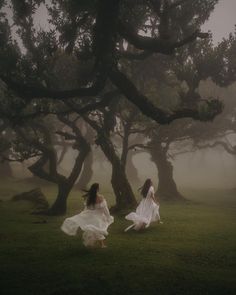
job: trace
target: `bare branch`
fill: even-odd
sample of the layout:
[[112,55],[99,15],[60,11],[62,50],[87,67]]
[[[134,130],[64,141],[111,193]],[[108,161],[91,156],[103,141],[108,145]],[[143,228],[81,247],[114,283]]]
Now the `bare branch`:
[[198,38],[207,38],[209,34],[205,33],[201,33],[198,29],[190,35],[178,41],[174,41],[158,38],[153,38],[145,36],[138,35],[134,29],[129,26],[125,24],[120,22],[119,25],[119,32],[127,41],[133,45],[138,49],[145,50],[151,52],[167,54],[168,55],[173,53],[175,48],[177,48],[181,47],[186,44],[194,41]]
[[114,98],[114,96],[119,94],[120,93],[118,90],[114,90],[108,92],[103,95],[102,95],[100,100],[89,104],[85,106],[81,107],[75,102],[71,100],[65,101],[64,101],[71,109],[73,111],[81,115],[83,115],[91,111],[98,109],[103,108],[109,105],[110,101]]
[[62,100],[77,97],[81,97],[81,101],[87,102],[89,101],[93,102],[95,100],[90,96],[95,96],[103,89],[105,85],[105,81],[104,77],[100,77],[94,82],[92,86],[88,87],[83,87],[75,89],[69,90],[59,91],[46,88],[42,86],[41,87],[37,86],[31,86],[23,84],[23,82],[17,82],[8,77],[1,75],[0,77],[7,85],[11,89],[17,93],[17,95],[26,101],[30,101],[35,98],[49,98],[58,100]]
[[184,108],[170,112],[167,112],[159,108],[152,103],[146,96],[142,95],[131,81],[126,77],[124,73],[123,73],[117,69],[110,72],[109,77],[110,79],[117,87],[127,98],[130,101],[139,108],[142,113],[148,117],[154,120],[160,124],[167,124],[177,119],[182,118],[188,118],[186,117],[192,118],[196,120],[209,120],[214,118],[218,114],[222,111],[222,104],[218,101],[205,101],[211,111],[207,118],[203,118],[197,109]]

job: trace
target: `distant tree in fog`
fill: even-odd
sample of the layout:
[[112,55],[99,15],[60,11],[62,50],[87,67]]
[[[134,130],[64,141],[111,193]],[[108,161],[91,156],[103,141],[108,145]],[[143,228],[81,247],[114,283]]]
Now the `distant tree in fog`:
[[[200,83],[207,88],[216,86],[226,87],[235,82],[236,77],[235,72],[236,62],[235,57],[236,35],[230,34],[229,38],[224,40],[215,47],[213,45],[210,39],[201,41],[196,46],[189,45],[177,51],[175,58],[166,57],[165,59],[151,58],[146,62],[146,66],[153,67],[150,71],[146,70],[143,75],[143,82],[146,74],[148,82],[144,83],[144,87],[148,87],[147,91],[152,91],[159,100],[159,104],[166,109],[172,109],[179,105],[185,106],[192,105],[197,101],[203,101],[203,95],[199,89]],[[173,178],[173,167],[171,161],[171,154],[178,150],[176,153],[183,153],[189,149],[183,145],[188,145],[190,149],[191,144],[207,141],[208,143],[215,138],[219,144],[219,138],[224,136],[224,134],[235,129],[235,109],[234,98],[224,101],[225,107],[223,113],[216,117],[213,122],[204,123],[189,119],[178,120],[168,125],[153,126],[150,130],[153,130],[148,134],[149,142],[142,147],[151,154],[151,158],[157,167],[158,173],[158,186],[157,193],[161,199],[177,200],[182,198],[181,194],[178,192],[176,184]],[[159,84],[157,85],[153,83],[153,75],[161,77]],[[203,115],[205,111],[204,104],[199,106],[202,110]],[[161,99],[160,92],[164,94],[165,100]],[[221,142],[221,146],[225,146],[225,143]],[[209,80],[213,81],[210,84]]]

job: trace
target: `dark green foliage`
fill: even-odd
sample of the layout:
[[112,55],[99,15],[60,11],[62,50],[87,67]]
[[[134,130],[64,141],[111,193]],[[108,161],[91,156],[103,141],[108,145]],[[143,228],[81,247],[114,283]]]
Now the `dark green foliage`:
[[[73,0],[61,1],[20,1],[12,0],[12,7],[14,24],[17,29],[17,33],[25,49],[14,64],[14,69],[9,65],[8,71],[3,70],[1,75],[3,80],[23,99],[29,102],[34,98],[52,98],[62,100],[77,97],[76,104],[81,107],[80,97],[95,96],[89,104],[96,109],[97,103],[94,99],[106,89],[112,87],[118,87],[124,96],[138,107],[142,113],[150,117],[159,123],[166,124],[178,118],[189,117],[196,119],[203,119],[196,106],[198,102],[182,111],[178,111],[171,116],[165,110],[161,109],[155,97],[148,98],[147,93],[140,93],[136,87],[124,73],[119,73],[122,65],[122,56],[137,56],[142,53],[144,58],[148,55],[159,53],[167,55],[174,54],[177,49],[200,38],[206,38],[207,34],[202,34],[199,30],[202,24],[207,20],[217,1],[138,1],[122,1],[116,0],[112,2],[107,0],[95,1],[77,1]],[[58,85],[54,82],[54,74],[53,69],[59,53],[72,55],[77,59],[81,71],[73,73],[78,83],[64,92],[58,91]],[[49,16],[50,29],[47,33],[34,26],[34,16],[40,4],[46,5]],[[209,119],[218,114],[220,108],[211,110]],[[127,51],[123,47],[125,40],[128,44]],[[147,32],[146,36],[141,35],[140,32]],[[161,76],[155,76],[157,82]],[[69,62],[66,68],[70,68]]]

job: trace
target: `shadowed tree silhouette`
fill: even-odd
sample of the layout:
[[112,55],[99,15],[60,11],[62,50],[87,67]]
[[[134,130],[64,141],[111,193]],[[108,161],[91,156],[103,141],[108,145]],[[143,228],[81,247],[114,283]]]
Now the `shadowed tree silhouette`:
[[[107,103],[100,96],[102,92],[109,84],[118,89],[127,99],[138,107],[142,113],[161,124],[166,124],[178,118],[189,117],[200,120],[210,120],[221,111],[221,104],[216,99],[213,103],[206,100],[204,103],[207,111],[206,116],[202,117],[197,106],[184,107],[168,112],[162,109],[151,99],[145,93],[141,93],[129,77],[120,69],[119,65],[121,58],[138,57],[146,58],[148,56],[158,54],[171,55],[179,48],[198,39],[207,38],[208,34],[200,32],[200,26],[206,21],[218,0],[204,1],[197,0],[193,3],[186,1],[169,1],[165,0],[151,1],[92,0],[86,1],[58,1],[49,1],[47,8],[52,29],[48,31],[39,30],[35,28],[33,15],[44,1],[15,1],[11,0],[14,23],[25,50],[24,52],[15,44],[11,37],[10,28],[5,17],[1,14],[1,26],[5,28],[4,42],[1,42],[1,56],[4,60],[5,66],[1,68],[0,77],[17,96],[22,98],[23,102],[20,109],[23,109],[35,99],[49,99],[56,101],[74,100],[81,109],[86,106],[92,109],[96,109],[98,103]],[[61,90],[53,86],[51,64],[60,50],[76,57],[80,66],[76,76],[78,81],[77,86]],[[130,52],[117,50],[117,43],[122,43],[126,42],[134,49]],[[7,62],[6,54],[15,57],[12,62]],[[150,30],[148,23],[152,24],[152,35],[149,34]]]

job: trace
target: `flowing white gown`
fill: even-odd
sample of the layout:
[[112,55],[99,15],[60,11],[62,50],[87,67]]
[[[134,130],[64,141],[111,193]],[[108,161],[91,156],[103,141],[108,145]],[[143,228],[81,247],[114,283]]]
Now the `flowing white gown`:
[[76,235],[79,228],[83,231],[83,242],[85,246],[94,246],[95,242],[99,240],[104,240],[108,234],[107,230],[110,224],[114,222],[114,218],[111,216],[105,199],[103,199],[102,202],[96,204],[92,207],[85,206],[84,210],[80,213],[74,216],[65,219],[60,229],[65,233],[72,236]]
[[155,187],[151,186],[147,194],[146,198],[143,198],[136,210],[136,212],[132,212],[125,217],[128,220],[133,221],[133,224],[124,230],[126,231],[133,227],[134,227],[135,230],[139,230],[145,223],[145,228],[149,227],[150,223],[156,221],[160,220],[159,209],[159,205],[156,204],[153,199],[152,196],[154,196],[154,188]]

